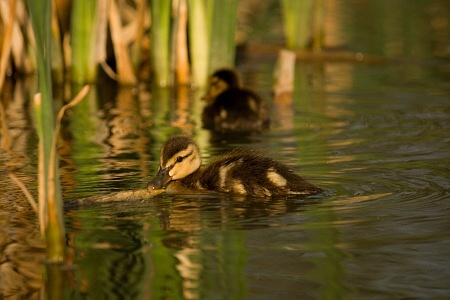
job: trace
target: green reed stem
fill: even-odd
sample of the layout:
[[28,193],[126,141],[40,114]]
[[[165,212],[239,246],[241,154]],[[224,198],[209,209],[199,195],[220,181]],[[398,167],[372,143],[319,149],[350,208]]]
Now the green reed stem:
[[311,21],[313,0],[281,0],[284,22],[284,26],[286,38],[287,47],[292,50],[303,50],[307,48],[310,37],[311,25]]
[[170,62],[170,32],[171,28],[170,24],[171,8],[171,1],[163,0],[151,0],[151,7],[150,5],[152,23],[151,30],[151,49],[152,69],[154,76],[154,82],[160,86],[167,86],[172,84]]
[[50,262],[59,262],[63,261],[65,254],[65,246],[62,203],[58,167],[58,162],[53,150],[54,120],[51,69],[51,20],[52,0],[28,0],[28,5],[30,12],[32,23],[36,41],[36,49],[40,95],[35,98],[35,110],[39,143],[39,204],[41,213],[39,217],[47,247],[47,257]]
[[210,25],[208,21],[208,10],[207,1],[203,0],[188,0],[188,12],[189,16],[188,21],[190,55],[192,67],[192,80],[194,85],[201,86],[206,85],[208,76],[209,68],[210,41],[209,32]]
[[72,81],[79,83],[86,82],[95,82],[97,75],[98,65],[94,58],[96,54],[94,44],[96,40],[95,24],[96,20],[97,1],[74,0],[72,3],[71,28],[72,61],[71,70]]
[[324,40],[324,16],[325,13],[324,8],[324,0],[316,0],[314,1],[313,10],[313,30],[312,34],[313,46],[313,51],[317,53],[322,51]]
[[235,37],[237,16],[238,0],[217,0],[212,2],[209,15],[210,33],[209,32],[210,42],[209,69],[209,74],[220,68],[226,67],[233,68],[235,64],[235,58],[236,48]]
[[51,63],[53,76],[53,79],[56,83],[61,84],[65,81],[65,70],[63,52],[63,48],[60,28],[58,23],[56,14],[53,9],[52,24],[51,28],[52,36],[52,59]]

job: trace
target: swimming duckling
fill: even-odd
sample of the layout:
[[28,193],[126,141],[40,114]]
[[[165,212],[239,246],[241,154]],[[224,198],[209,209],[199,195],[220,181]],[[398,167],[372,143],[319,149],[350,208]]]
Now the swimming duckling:
[[203,127],[219,132],[257,132],[269,128],[269,122],[268,109],[266,104],[258,95],[251,91],[242,87],[237,73],[230,69],[220,69],[211,75],[207,93],[204,98],[207,103],[203,111],[202,117]]
[[180,135],[168,139],[161,150],[159,171],[155,177],[147,186],[151,190],[165,188],[168,193],[186,193],[202,191],[212,191],[264,197],[279,195],[301,194],[305,195],[321,192],[322,189],[306,181],[283,164],[249,150],[233,150],[217,158],[201,169],[201,160],[198,147],[192,139],[186,136]]

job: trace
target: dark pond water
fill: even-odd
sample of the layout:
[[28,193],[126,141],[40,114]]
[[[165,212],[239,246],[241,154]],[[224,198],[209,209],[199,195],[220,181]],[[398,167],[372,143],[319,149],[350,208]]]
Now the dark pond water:
[[[444,1],[394,2],[381,1],[369,7],[364,1],[345,1],[346,5],[330,2],[327,44],[390,57],[406,57],[374,64],[344,62],[298,63],[292,104],[272,101],[271,89],[275,55],[259,52],[242,55],[237,65],[245,83],[260,93],[271,105],[272,129],[266,133],[250,136],[216,136],[201,127],[202,90],[152,90],[145,84],[133,89],[101,86],[92,89],[89,97],[72,110],[64,122],[60,150],[63,193],[66,200],[144,187],[157,170],[160,147],[167,137],[178,132],[189,132],[199,143],[204,161],[231,148],[248,147],[267,152],[327,191],[319,197],[298,197],[267,199],[198,195],[161,195],[149,200],[106,203],[66,210],[67,240],[75,270],[67,270],[61,297],[68,299],[421,299],[450,298],[450,42],[449,5]],[[45,285],[42,261],[44,250],[36,220],[20,190],[11,181],[6,170],[15,169],[16,174],[35,194],[37,165],[36,137],[29,103],[35,83],[18,81],[6,108],[7,131],[0,134],[0,297],[38,298]],[[387,19],[377,27],[375,21],[384,13]]]

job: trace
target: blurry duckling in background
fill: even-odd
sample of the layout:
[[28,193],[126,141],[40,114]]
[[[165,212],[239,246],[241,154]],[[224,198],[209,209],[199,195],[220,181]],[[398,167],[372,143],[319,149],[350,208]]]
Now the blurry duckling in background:
[[195,142],[187,136],[181,135],[169,138],[161,149],[159,171],[155,177],[148,185],[148,189],[153,190],[165,188],[166,192],[175,194],[207,191],[264,197],[269,197],[279,195],[306,195],[320,193],[322,189],[310,183],[295,173],[287,166],[268,157],[258,154],[251,150],[233,150],[217,158],[202,168],[199,150]]
[[268,129],[270,121],[267,105],[258,95],[248,89],[242,88],[238,74],[234,70],[228,69],[220,69],[212,74],[207,92],[204,99],[207,103],[203,111],[202,117],[203,127],[218,132],[259,132]]

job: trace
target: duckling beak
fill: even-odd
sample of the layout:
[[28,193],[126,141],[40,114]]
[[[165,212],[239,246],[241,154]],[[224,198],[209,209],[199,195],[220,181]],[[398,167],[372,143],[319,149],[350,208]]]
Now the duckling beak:
[[155,190],[164,188],[171,180],[172,179],[170,175],[169,174],[169,168],[160,168],[154,179],[148,183],[147,188],[150,190]]

